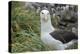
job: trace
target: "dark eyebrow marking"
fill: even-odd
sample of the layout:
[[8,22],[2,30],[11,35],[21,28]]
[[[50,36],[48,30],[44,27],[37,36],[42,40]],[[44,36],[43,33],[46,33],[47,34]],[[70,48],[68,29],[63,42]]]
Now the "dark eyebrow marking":
[[44,14],[43,11],[42,14]]

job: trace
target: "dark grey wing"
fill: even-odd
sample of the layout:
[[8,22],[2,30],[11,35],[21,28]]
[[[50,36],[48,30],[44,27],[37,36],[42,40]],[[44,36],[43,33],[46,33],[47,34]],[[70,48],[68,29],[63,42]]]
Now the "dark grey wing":
[[54,38],[62,42],[63,43],[67,43],[72,40],[75,39],[77,40],[78,38],[78,36],[77,36],[73,33],[69,31],[53,31],[55,32],[51,32],[50,35]]

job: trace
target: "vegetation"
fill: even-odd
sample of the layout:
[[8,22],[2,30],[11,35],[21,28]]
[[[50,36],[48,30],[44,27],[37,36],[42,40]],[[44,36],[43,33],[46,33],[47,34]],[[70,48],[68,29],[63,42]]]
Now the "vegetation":
[[21,6],[24,4],[17,2],[12,2],[11,17],[11,36],[12,44],[11,45],[12,49],[11,47],[11,52],[19,52],[34,51],[40,51],[49,50],[49,48],[43,44],[41,40],[40,39],[40,19],[39,14],[36,14],[35,11],[32,11],[28,9],[26,11],[25,7]]

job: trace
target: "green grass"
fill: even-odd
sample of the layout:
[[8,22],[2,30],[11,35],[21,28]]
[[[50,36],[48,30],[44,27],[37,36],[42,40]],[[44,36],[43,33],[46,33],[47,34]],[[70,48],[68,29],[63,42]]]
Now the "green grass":
[[32,11],[28,9],[23,8],[25,7],[20,6],[14,7],[19,3],[13,4],[16,2],[12,3],[13,7],[12,6],[13,10],[12,8],[11,19],[11,38],[12,42],[11,47],[12,47],[11,52],[21,52],[34,51],[38,51],[51,50],[47,47],[49,46],[44,45],[41,40],[40,37],[40,19],[39,14],[36,14],[35,11]]

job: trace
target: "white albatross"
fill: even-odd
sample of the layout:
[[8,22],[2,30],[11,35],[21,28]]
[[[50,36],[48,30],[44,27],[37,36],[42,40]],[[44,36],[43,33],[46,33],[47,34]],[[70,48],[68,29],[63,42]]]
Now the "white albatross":
[[[51,21],[50,14],[48,10],[43,10],[40,12],[41,26],[41,38],[42,42],[48,46],[52,49],[59,50],[63,50],[67,48],[76,42],[77,42],[78,36],[77,36],[73,33],[72,32],[64,31],[63,32],[61,31],[55,31],[55,28],[52,26]],[[61,36],[60,34],[61,33]]]

